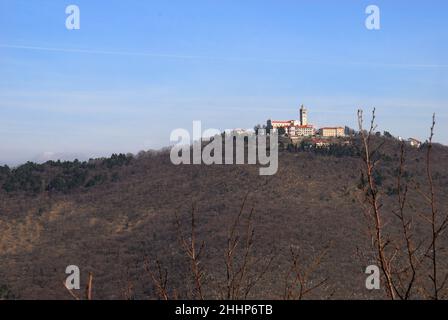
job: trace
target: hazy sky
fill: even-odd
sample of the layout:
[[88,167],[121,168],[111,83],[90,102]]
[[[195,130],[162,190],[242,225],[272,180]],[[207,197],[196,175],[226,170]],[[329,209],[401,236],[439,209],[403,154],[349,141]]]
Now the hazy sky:
[[[308,107],[310,121],[316,125],[348,125],[354,127],[357,107],[377,107],[380,128],[405,137],[426,138],[433,111],[437,113],[436,140],[448,144],[448,20],[448,4],[446,0],[381,1],[343,0],[337,1],[319,0],[196,1],[84,0],[0,0],[0,163],[14,164],[55,154],[62,156],[99,156],[117,152],[131,152],[168,145],[170,132],[179,127],[191,130],[192,120],[202,120],[204,128],[250,128],[269,119],[295,119],[301,103]],[[372,3],[381,8],[381,31],[370,31],[365,28],[365,8]],[[81,12],[81,29],[69,31],[65,26],[65,8],[72,3],[78,5]]]

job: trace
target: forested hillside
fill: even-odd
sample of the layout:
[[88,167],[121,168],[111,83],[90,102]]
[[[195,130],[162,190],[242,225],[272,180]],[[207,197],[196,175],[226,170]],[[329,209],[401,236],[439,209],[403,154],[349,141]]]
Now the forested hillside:
[[[28,163],[16,168],[0,167],[0,293],[3,298],[72,299],[63,284],[66,266],[73,264],[80,267],[82,280],[85,286],[89,272],[93,274],[93,294],[96,299],[149,298],[163,298],[164,293],[170,298],[198,298],[197,277],[201,279],[201,293],[204,298],[301,298],[299,287],[311,289],[303,298],[386,298],[384,290],[368,291],[365,287],[365,266],[376,263],[372,239],[367,232],[365,188],[367,182],[363,170],[361,142],[356,136],[350,146],[316,150],[286,148],[279,153],[279,172],[272,176],[260,176],[256,165],[211,166],[199,165],[172,165],[168,152],[143,152],[138,155],[114,155],[110,158],[91,160],[87,162],[49,162],[40,165]],[[400,225],[395,216],[398,196],[397,176],[400,166],[400,141],[385,137],[374,137],[384,144],[375,156],[379,163],[373,179],[381,192],[381,208],[388,230],[384,232],[392,238]],[[423,246],[427,244],[427,226],[422,217],[431,211],[423,194],[427,193],[426,165],[427,145],[418,148],[405,147],[406,161],[402,178],[409,184],[407,214],[413,217],[414,239]],[[443,212],[448,209],[448,147],[432,145],[432,173],[438,211]],[[201,250],[199,274],[192,272],[188,249],[193,235],[196,240],[195,249]],[[301,283],[297,281],[297,266],[308,272]],[[440,265],[446,272],[447,256],[443,251]],[[236,247],[229,260],[229,245],[233,242]],[[444,233],[439,240],[441,246],[448,243]],[[228,275],[229,265],[233,266],[233,277]],[[411,294],[421,295],[416,285]]]

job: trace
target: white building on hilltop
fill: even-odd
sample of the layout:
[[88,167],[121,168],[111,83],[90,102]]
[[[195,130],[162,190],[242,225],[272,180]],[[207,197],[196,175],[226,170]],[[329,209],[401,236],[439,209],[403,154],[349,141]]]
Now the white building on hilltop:
[[330,138],[335,137],[345,137],[345,129],[342,127],[325,127],[320,129],[319,130],[319,135],[322,137]]
[[408,144],[412,147],[416,148],[420,148],[422,144],[422,142],[414,138],[409,138],[407,141]]
[[287,135],[291,136],[295,136],[306,137],[313,136],[315,133],[314,126],[309,124],[308,123],[308,112],[306,108],[302,105],[299,111],[299,120],[267,120],[267,128],[276,132],[282,127]]

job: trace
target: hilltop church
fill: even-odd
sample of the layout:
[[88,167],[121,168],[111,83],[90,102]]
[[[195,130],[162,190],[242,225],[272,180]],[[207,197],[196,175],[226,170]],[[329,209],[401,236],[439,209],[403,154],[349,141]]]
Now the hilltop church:
[[283,128],[288,136],[293,136],[310,137],[315,135],[315,131],[314,126],[308,123],[308,112],[306,108],[302,105],[299,111],[299,120],[289,120],[285,121],[275,120],[267,120],[267,128],[276,132],[281,128]]

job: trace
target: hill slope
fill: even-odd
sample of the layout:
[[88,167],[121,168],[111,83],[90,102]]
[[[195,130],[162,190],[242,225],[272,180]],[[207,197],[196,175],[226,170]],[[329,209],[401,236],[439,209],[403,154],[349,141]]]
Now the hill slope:
[[[0,193],[0,285],[6,285],[10,292],[21,298],[32,299],[71,299],[63,284],[65,267],[72,264],[80,266],[83,286],[90,271],[94,274],[94,297],[99,299],[158,298],[150,274],[145,268],[145,257],[153,266],[156,258],[168,272],[168,290],[186,298],[193,284],[190,280],[189,263],[179,243],[179,233],[175,221],[178,213],[182,232],[189,233],[191,209],[195,208],[198,239],[205,242],[202,264],[204,268],[204,291],[207,298],[219,298],[225,279],[225,252],[229,231],[247,195],[243,216],[247,218],[253,208],[254,238],[254,272],[260,272],[267,266],[264,276],[250,293],[249,298],[283,298],[285,278],[291,266],[290,247],[301,251],[299,262],[306,267],[327,246],[328,251],[310,278],[311,284],[327,278],[326,284],[311,294],[308,298],[367,298],[384,297],[383,292],[372,292],[365,289],[365,266],[374,263],[370,238],[366,234],[366,222],[360,202],[364,195],[359,188],[361,161],[359,157],[323,155],[312,152],[284,152],[280,154],[278,174],[266,177],[258,176],[258,167],[248,165],[214,166],[172,165],[166,152],[148,154],[133,158],[121,157],[77,165],[49,163],[28,170],[38,177],[32,185],[5,173],[0,182],[7,185]],[[398,167],[399,143],[388,139],[381,168],[381,184],[386,193],[383,199],[385,212],[390,216],[396,202],[394,173]],[[445,165],[448,158],[448,149],[438,145],[434,151],[434,172],[439,208],[447,208],[448,172]],[[408,149],[407,168],[417,184],[425,185],[424,149]],[[428,209],[417,191],[410,194],[416,216]],[[244,220],[241,225],[241,233],[245,229]]]

